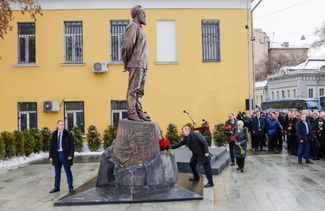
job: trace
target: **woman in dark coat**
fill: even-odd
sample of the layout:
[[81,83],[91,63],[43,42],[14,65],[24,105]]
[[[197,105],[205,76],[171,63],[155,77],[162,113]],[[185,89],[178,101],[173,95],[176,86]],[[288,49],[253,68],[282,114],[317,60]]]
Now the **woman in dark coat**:
[[232,140],[231,139],[234,133],[234,131],[237,127],[237,121],[232,113],[231,113],[229,114],[228,115],[229,119],[225,122],[225,130],[224,132],[227,138],[228,143],[229,147],[229,151],[231,160],[231,166],[234,166],[235,164],[234,148],[234,144]]
[[247,135],[247,128],[244,128],[244,124],[242,121],[238,121],[237,124],[237,129],[235,130],[234,141],[234,154],[236,158],[236,162],[238,166],[237,170],[241,170],[242,174],[244,170],[245,159],[246,157],[247,143],[248,142]]

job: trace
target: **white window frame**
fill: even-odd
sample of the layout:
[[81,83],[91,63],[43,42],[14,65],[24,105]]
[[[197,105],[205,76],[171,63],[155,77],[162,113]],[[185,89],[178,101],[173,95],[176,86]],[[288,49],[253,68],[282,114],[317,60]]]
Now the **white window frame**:
[[115,113],[118,113],[119,115],[119,119],[121,120],[123,116],[123,112],[128,112],[128,110],[124,109],[119,110],[115,109],[117,110],[112,110],[111,113],[111,125],[113,125],[114,124],[113,119]]
[[22,114],[26,114],[26,119],[27,123],[26,126],[27,124],[27,129],[30,129],[30,114],[35,113],[37,114],[37,111],[18,111],[18,128],[21,132],[21,116]]
[[[84,131],[82,131],[82,133],[86,133],[84,132],[86,131],[84,117],[85,119],[84,107],[82,108],[84,109],[72,110],[67,110],[66,106],[68,105],[66,104],[67,103],[75,103],[73,102],[67,102],[65,103],[64,106],[64,115],[65,129],[69,130],[68,129],[68,114],[73,114],[73,127],[76,127],[77,125],[77,113],[83,113],[83,125],[84,123],[83,127]],[[76,103],[80,103],[78,102],[80,101],[76,102]],[[83,105],[84,106],[84,102]]]

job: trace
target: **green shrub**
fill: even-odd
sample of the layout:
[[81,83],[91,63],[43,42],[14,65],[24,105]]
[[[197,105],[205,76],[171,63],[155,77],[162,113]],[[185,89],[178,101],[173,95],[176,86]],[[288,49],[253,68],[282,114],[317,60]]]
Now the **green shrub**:
[[181,137],[178,132],[177,126],[174,124],[169,124],[167,127],[166,135],[165,136],[170,142],[172,144],[178,143],[181,139]]
[[39,129],[35,128],[31,128],[30,131],[32,135],[33,135],[35,140],[35,144],[34,153],[39,153],[43,148],[43,138],[41,133]]
[[22,132],[23,131],[16,130],[13,132],[14,140],[15,138],[16,148],[16,156],[24,156],[25,152],[24,146],[25,140],[24,136]]
[[40,132],[43,140],[43,144],[42,151],[46,152],[49,151],[50,144],[52,140],[52,133],[48,127],[43,127],[45,128],[42,128]]
[[33,135],[30,131],[31,130],[24,130],[23,132],[25,140],[24,146],[25,150],[25,156],[28,156],[34,152],[35,146],[35,139]]
[[0,160],[2,160],[5,156],[5,152],[4,147],[5,149],[4,142],[1,136],[0,137]]
[[97,130],[96,126],[92,125],[91,124],[88,128],[87,133],[87,138],[88,146],[91,152],[92,151],[98,151],[100,147],[101,144],[100,135]]
[[218,123],[220,124],[215,125],[213,132],[213,138],[216,146],[221,147],[221,146],[225,146],[227,143],[227,139],[225,133],[224,135],[225,125],[222,123]]
[[82,131],[78,127],[74,126],[76,127],[73,127],[71,132],[72,132],[73,137],[75,146],[75,150],[78,152],[81,152],[83,147]]
[[[201,135],[207,140],[209,146],[211,146],[212,142],[212,135],[210,130],[206,131],[200,131]],[[201,125],[201,127],[209,127],[209,123],[206,121],[204,121]]]
[[10,158],[15,156],[16,154],[16,145],[14,137],[12,133],[5,131],[1,133],[1,137],[2,137],[4,143],[5,155],[6,158]]
[[117,127],[113,126],[109,126],[108,128],[104,130],[103,139],[103,148],[106,149],[110,146],[111,146],[111,145],[113,141],[116,137],[117,129]]

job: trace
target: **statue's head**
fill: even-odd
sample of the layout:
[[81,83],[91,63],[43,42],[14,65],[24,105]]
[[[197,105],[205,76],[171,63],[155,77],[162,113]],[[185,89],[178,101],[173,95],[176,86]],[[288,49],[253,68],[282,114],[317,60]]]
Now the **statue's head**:
[[144,9],[139,5],[134,6],[131,10],[131,15],[132,19],[138,20],[139,23],[143,25],[146,25],[146,17]]

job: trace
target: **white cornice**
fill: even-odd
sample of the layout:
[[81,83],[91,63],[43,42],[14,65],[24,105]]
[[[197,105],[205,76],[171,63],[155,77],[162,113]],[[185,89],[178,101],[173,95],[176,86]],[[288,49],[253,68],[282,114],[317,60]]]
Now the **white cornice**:
[[[250,0],[38,0],[40,5],[43,10],[53,10],[64,9],[68,10],[73,9],[129,9],[138,4],[139,4],[146,9],[163,8],[168,8],[172,9],[177,8],[216,8],[239,9],[244,9],[251,6]],[[18,10],[21,8],[15,4],[11,5],[14,10]]]

